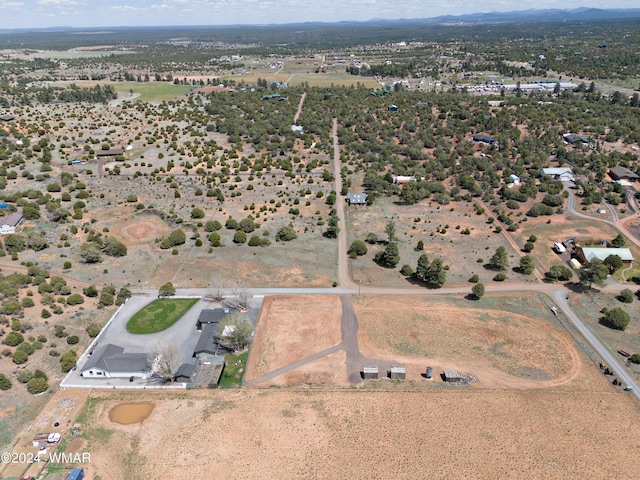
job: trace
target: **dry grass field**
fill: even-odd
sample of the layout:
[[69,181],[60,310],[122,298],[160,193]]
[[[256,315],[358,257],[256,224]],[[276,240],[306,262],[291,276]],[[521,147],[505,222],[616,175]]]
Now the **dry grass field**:
[[[230,477],[240,479],[271,478],[381,479],[456,478],[508,479],[519,478],[632,478],[640,465],[636,432],[640,429],[638,404],[601,381],[584,385],[584,376],[572,384],[571,390],[515,390],[383,391],[353,389],[332,391],[291,389],[191,391],[179,396],[157,393],[94,392],[85,416],[84,449],[91,452],[90,478],[137,478],[169,480],[202,476],[204,471],[209,478]],[[109,421],[109,411],[118,404],[149,400],[157,405],[143,424],[122,425]]]
[[[390,198],[378,198],[374,205],[364,208],[348,208],[347,224],[349,228],[349,243],[356,239],[366,240],[368,233],[375,233],[381,243],[377,245],[368,245],[368,254],[351,261],[353,279],[366,285],[407,286],[407,280],[399,272],[402,265],[408,264],[415,270],[418,259],[423,252],[432,260],[437,257],[442,258],[445,265],[449,265],[450,269],[447,273],[447,283],[466,282],[473,273],[478,274],[483,282],[491,281],[495,273],[484,268],[498,246],[505,246],[509,252],[511,267],[517,266],[519,258],[501,235],[493,232],[495,225],[488,224],[485,215],[476,215],[473,209],[473,204],[461,202],[443,206],[426,201],[410,206],[396,204]],[[388,240],[384,227],[390,220],[396,224],[396,235],[401,259],[396,269],[385,269],[378,266],[373,260],[375,253],[385,248],[384,242]],[[509,278],[524,281],[529,277],[508,272]],[[415,251],[417,244],[421,239],[424,243],[424,251]],[[468,228],[471,233],[467,235],[460,232]]]

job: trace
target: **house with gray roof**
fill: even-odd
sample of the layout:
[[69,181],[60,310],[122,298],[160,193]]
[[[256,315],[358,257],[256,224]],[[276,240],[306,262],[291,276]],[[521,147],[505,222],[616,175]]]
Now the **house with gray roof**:
[[146,353],[125,353],[124,348],[113,344],[105,344],[96,348],[80,371],[81,376],[87,378],[127,378],[134,377],[146,379],[151,375],[151,368]]
[[4,217],[0,218],[0,235],[4,235],[11,234],[15,233],[17,228],[22,222],[24,218],[21,213],[13,213]]
[[634,172],[630,169],[626,167],[622,166],[616,166],[609,169],[609,175],[612,180],[620,180],[637,181],[640,177]]
[[204,326],[207,325],[214,324],[216,325],[224,318],[231,313],[229,308],[218,308],[216,309],[205,309],[201,310],[200,314],[196,323],[196,328],[198,331],[202,331]]

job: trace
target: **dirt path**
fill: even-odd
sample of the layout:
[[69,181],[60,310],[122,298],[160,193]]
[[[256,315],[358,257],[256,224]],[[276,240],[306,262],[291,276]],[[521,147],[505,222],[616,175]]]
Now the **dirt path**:
[[337,132],[338,122],[334,117],[331,135],[333,139],[334,156],[333,159],[334,183],[334,189],[338,195],[334,206],[338,216],[338,225],[339,229],[338,238],[338,260],[337,262],[338,270],[337,274],[338,278],[338,284],[342,287],[354,290],[358,287],[353,281],[350,274],[347,252],[347,232],[345,216],[345,198],[340,193],[342,190],[340,151]]
[[294,114],[294,124],[296,124],[301,114],[303,106],[303,104],[306,98],[307,93],[305,92],[304,91],[301,97],[295,116]]

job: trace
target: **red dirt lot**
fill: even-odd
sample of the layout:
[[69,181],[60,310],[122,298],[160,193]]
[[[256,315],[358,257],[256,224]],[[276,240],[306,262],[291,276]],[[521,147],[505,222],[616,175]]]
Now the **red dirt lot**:
[[[297,479],[301,478],[350,479],[480,478],[493,479],[534,478],[633,478],[640,465],[636,432],[640,430],[640,409],[634,400],[602,384],[599,389],[584,391],[533,390],[529,391],[464,389],[424,391],[354,389],[334,390],[293,389],[190,391],[175,398],[165,393],[148,392],[125,394],[105,391],[95,393],[98,403],[89,420],[99,441],[90,441],[92,474],[105,478],[144,478],[150,480],[178,480],[201,477],[247,479],[264,478]],[[109,422],[108,413],[113,406],[136,399],[156,402],[156,408],[144,424],[124,426]]]

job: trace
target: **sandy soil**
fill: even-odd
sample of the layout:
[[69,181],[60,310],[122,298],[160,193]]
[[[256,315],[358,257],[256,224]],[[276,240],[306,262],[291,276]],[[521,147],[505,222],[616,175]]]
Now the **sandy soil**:
[[346,355],[343,349],[284,373],[272,380],[260,383],[259,387],[276,386],[320,385],[349,386],[346,371]]
[[340,343],[341,339],[341,318],[342,308],[339,296],[296,295],[294,296],[267,296],[263,303],[254,338],[253,348],[248,364],[245,379],[250,380],[260,377],[272,371]]
[[[143,399],[155,401],[158,406],[143,425],[123,426],[109,422],[108,411],[123,400],[121,393],[96,392],[101,399],[90,420],[104,441],[90,441],[92,457],[90,473],[105,478],[137,478],[169,480],[200,477],[204,471],[209,478],[255,479],[262,478],[384,479],[449,478],[632,478],[640,465],[635,434],[640,428],[640,410],[634,401],[601,382],[596,389],[585,391],[577,381],[574,391],[541,390],[531,391],[476,391],[472,390],[404,391],[341,390],[331,391],[282,389],[188,392],[180,399],[145,391]],[[124,401],[135,401],[133,392]]]
[[444,368],[455,368],[464,373],[474,373],[480,380],[473,388],[536,388],[562,385],[576,378],[581,371],[582,363],[570,337],[564,332],[550,325],[547,321],[496,309],[465,308],[443,301],[414,297],[398,300],[382,297],[364,297],[353,304],[359,319],[359,339],[361,352],[367,357],[398,360],[424,373],[427,365],[434,367],[434,374],[440,374]]

